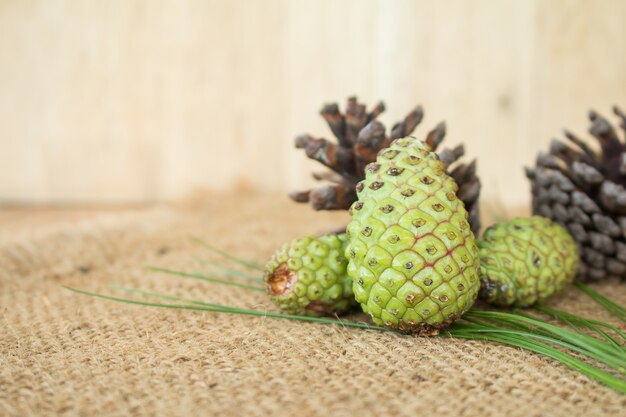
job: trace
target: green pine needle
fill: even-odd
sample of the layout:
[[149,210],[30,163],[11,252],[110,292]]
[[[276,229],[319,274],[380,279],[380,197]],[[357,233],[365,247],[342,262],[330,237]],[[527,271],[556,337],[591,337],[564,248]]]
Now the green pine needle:
[[208,266],[221,272],[220,273],[226,276],[231,276],[242,279],[258,283],[263,282],[263,278],[258,276],[250,275],[221,264],[205,259],[197,257],[193,257],[194,260],[204,266]]
[[[626,353],[626,333],[617,327],[610,324],[599,321],[578,316],[564,311],[558,310],[542,305],[536,305],[533,309],[548,315],[568,325],[579,332],[586,330],[591,330],[618,348]],[[611,333],[615,334],[612,337]]]
[[[194,304],[167,304],[163,303],[147,302],[110,296],[103,294],[86,291],[67,286],[62,287],[77,293],[94,297],[119,302],[154,307],[205,311],[219,313],[226,313],[286,319],[312,322],[317,323],[339,325],[343,327],[352,327],[371,330],[387,331],[391,331],[391,329],[370,325],[366,323],[353,322],[336,319],[320,317],[303,316],[247,309],[203,302],[199,301],[193,301]],[[123,289],[123,291],[149,294],[154,297],[168,299],[172,301],[180,301],[184,302],[182,298],[152,293],[144,292],[140,290],[130,289]],[[121,290],[122,287],[115,287]]]
[[209,244],[203,240],[197,237],[191,236],[190,239],[194,242],[213,252],[218,254],[225,258],[229,259],[239,264],[251,269],[259,271],[264,271],[264,266],[254,261],[245,259],[239,258]]
[[[617,348],[611,343],[606,342],[585,334],[570,331],[534,318],[521,314],[516,314],[493,311],[483,311],[471,310],[462,317],[467,321],[490,328],[490,323],[495,323],[501,330],[489,330],[490,332],[514,334],[547,342],[566,348],[600,362],[622,374],[626,374],[626,356],[622,350]],[[516,328],[509,324],[521,324],[527,326],[527,330]]]
[[[622,374],[626,374],[626,333],[615,326],[600,321],[585,318],[544,306],[537,306],[534,310],[552,317],[569,326],[570,330],[545,322],[519,310],[515,314],[498,311],[485,311],[471,310],[444,332],[440,336],[494,342],[527,350],[547,356],[626,395],[626,380],[573,356],[570,352],[584,356]],[[255,310],[229,306],[123,287],[109,287],[116,290],[167,300],[173,303],[161,303],[122,298],[65,287],[69,290],[82,294],[112,301],[155,307],[205,311],[217,313],[236,314],[294,320],[371,330],[399,332],[385,327],[325,317],[314,317]],[[150,270],[263,292],[263,287],[243,284],[198,273],[179,271],[153,266],[149,266]],[[576,287],[621,320],[626,322],[626,309],[579,282],[574,282]],[[218,263],[196,258],[200,262],[222,271],[224,276],[261,283],[263,279],[236,270]],[[214,252],[241,265],[254,270],[264,270],[260,264],[233,256],[197,238],[192,237],[193,241]]]
[[443,334],[445,336],[475,340],[482,340],[494,342],[532,351],[552,358],[561,363],[566,365],[591,378],[623,394],[626,394],[626,381],[600,369],[586,363],[562,351],[544,343],[522,336],[511,334],[502,334],[484,327],[480,327],[464,326],[460,324],[453,329]]
[[198,273],[188,272],[169,269],[156,266],[150,266],[145,266],[148,270],[184,277],[196,279],[225,285],[234,286],[245,289],[259,291],[264,292],[265,290],[263,287],[244,284],[239,283],[231,281],[213,277]]
[[597,292],[593,290],[589,287],[581,282],[575,281],[573,284],[575,287],[598,303],[602,306],[612,314],[623,322],[626,322],[626,308],[616,303],[604,296]]
[[[612,355],[607,343],[591,337],[565,330],[559,327],[531,318],[515,314],[487,311],[470,311],[463,317],[463,321],[456,323],[441,335],[445,337],[490,341],[529,350],[552,358],[626,395],[626,381],[581,360],[560,349],[568,349],[596,360],[614,369],[624,372],[624,355]],[[154,303],[122,298],[65,287],[70,290],[82,294],[113,301],[155,307],[205,311],[218,313],[235,314],[287,319],[381,331],[394,331],[387,328],[361,323],[346,321],[335,318],[313,317],[263,311],[228,306],[122,287],[113,287],[118,290],[171,301],[177,304]]]

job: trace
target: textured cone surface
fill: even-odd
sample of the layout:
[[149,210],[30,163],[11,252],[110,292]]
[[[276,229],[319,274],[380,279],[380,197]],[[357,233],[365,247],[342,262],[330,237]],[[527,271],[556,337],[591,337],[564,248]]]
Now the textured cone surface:
[[467,219],[468,215],[462,203],[456,196],[457,186],[453,179],[446,174],[442,163],[426,143],[407,137],[395,141],[390,148],[382,151],[375,162],[367,167],[365,180],[356,187],[360,197],[351,208],[352,220],[348,227],[349,243],[345,253],[349,261],[348,274],[352,278],[355,297],[365,313],[370,314],[376,324],[421,334],[435,334],[459,317],[472,306],[479,289],[477,248]]
[[[364,167],[375,160],[379,151],[388,147],[393,140],[410,135],[423,119],[423,109],[418,105],[401,121],[394,124],[388,135],[384,126],[377,118],[386,108],[381,101],[370,112],[366,111],[366,106],[358,102],[356,97],[350,97],[347,102],[345,114],[341,113],[337,104],[326,105],[321,111],[338,143],[306,134],[296,137],[296,147],[304,149],[308,157],[321,163],[333,171],[314,175],[315,179],[328,181],[332,183],[310,190],[291,193],[289,197],[298,202],[307,202],[317,210],[335,210],[348,209],[358,198],[354,187],[365,178]],[[480,194],[481,184],[476,172],[476,160],[468,163],[460,161],[466,151],[462,145],[453,148],[437,149],[446,136],[446,127],[444,123],[440,123],[429,132],[425,141],[433,151],[437,151],[445,169],[452,176],[459,187],[457,195],[469,213],[469,221],[472,231],[477,234],[480,229],[480,216],[478,200]]]
[[[599,146],[591,146],[585,141],[570,132],[564,132],[569,144],[553,139],[548,153],[539,153],[535,167],[526,169],[526,174],[531,182],[533,213],[550,218],[568,229],[576,241],[581,257],[579,276],[582,280],[595,281],[608,278],[626,279],[626,145],[624,141],[624,133],[613,127],[608,120],[595,112],[591,111],[589,117],[591,124],[589,131]],[[613,110],[621,120],[621,129],[626,131],[626,115],[617,108]]]
[[264,276],[267,290],[274,302],[285,312],[292,314],[317,316],[341,314],[349,310],[354,303],[351,281],[346,273],[347,261],[344,256],[346,241],[346,234],[334,235],[304,237],[283,245],[273,256],[266,266]]
[[574,240],[566,229],[546,218],[538,216],[527,218],[521,218],[498,224],[486,229],[482,239],[477,242],[479,249],[481,290],[479,294],[481,299],[491,304],[502,306],[528,306],[544,300],[563,289],[567,284],[572,282],[577,272],[580,260]]

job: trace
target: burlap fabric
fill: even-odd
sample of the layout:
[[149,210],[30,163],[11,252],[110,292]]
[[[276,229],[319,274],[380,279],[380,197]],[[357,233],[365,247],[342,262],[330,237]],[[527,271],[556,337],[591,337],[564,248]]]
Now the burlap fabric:
[[[521,350],[480,342],[415,337],[272,319],[132,306],[80,296],[61,288],[61,283],[100,292],[113,283],[257,309],[273,309],[264,294],[155,273],[142,268],[146,263],[189,270],[203,269],[193,257],[218,258],[187,240],[192,233],[244,257],[266,259],[281,242],[346,221],[346,214],[316,213],[288,202],[285,198],[215,196],[180,207],[167,206],[127,215],[109,215],[29,228],[15,228],[0,239],[0,416],[72,416],[127,415],[185,416],[233,415],[312,416],[384,415],[397,416],[617,416],[626,413],[626,397],[550,360]],[[571,289],[552,303],[557,307],[602,319],[610,317]],[[594,287],[626,304],[626,287],[613,283]]]

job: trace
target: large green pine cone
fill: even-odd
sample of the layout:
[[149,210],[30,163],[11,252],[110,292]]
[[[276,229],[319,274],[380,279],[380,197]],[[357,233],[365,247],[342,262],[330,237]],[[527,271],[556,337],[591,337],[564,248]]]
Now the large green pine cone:
[[348,227],[349,243],[345,253],[348,260],[348,275],[352,278],[355,297],[365,313],[370,314],[376,324],[420,334],[435,334],[458,318],[472,306],[479,289],[477,248],[467,219],[468,213],[455,193],[458,188],[453,179],[445,173],[444,166],[426,144],[414,138],[407,137],[397,140],[387,149],[380,152],[376,162],[367,166],[365,180],[357,186],[358,200],[351,207],[352,220]]
[[339,314],[347,312],[354,303],[351,279],[346,275],[347,263],[344,254],[347,239],[345,234],[336,235],[332,234],[319,237],[311,236],[304,237],[283,245],[273,256],[266,266],[264,276],[267,290],[273,300],[284,312],[292,314],[318,316]]
[[492,226],[485,231],[482,239],[477,242],[479,248],[481,285],[480,298],[491,304],[502,306],[528,306],[545,299],[561,290],[574,279],[579,267],[579,257],[575,243],[571,235],[561,226],[544,217],[534,216],[529,218],[520,218]]

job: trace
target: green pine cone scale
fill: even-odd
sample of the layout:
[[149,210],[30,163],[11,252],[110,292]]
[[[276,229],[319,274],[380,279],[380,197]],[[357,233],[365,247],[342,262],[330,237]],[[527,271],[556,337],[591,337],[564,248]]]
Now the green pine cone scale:
[[370,315],[376,324],[418,334],[435,334],[458,318],[472,306],[479,290],[477,248],[467,219],[468,215],[462,203],[456,196],[457,186],[453,179],[445,173],[444,165],[425,143],[413,138],[401,138],[380,153],[376,161],[366,168],[366,178],[357,186],[358,200],[351,207],[352,220],[348,226],[349,243],[346,249],[348,261],[348,275],[352,278],[354,294],[364,312]]
[[354,304],[354,299],[351,279],[346,275],[347,263],[344,254],[346,243],[346,234],[336,235],[332,234],[319,237],[309,236],[298,239],[281,246],[266,265],[264,276],[267,291],[272,299],[284,313],[300,315],[319,316],[341,314],[347,312]]
[[548,219],[540,216],[534,216],[529,218],[519,218],[495,225],[486,230],[481,240],[477,243],[479,248],[481,289],[479,298],[493,305],[525,307],[544,300],[562,290],[567,284],[572,282],[578,271],[580,258],[573,238],[564,228]]

